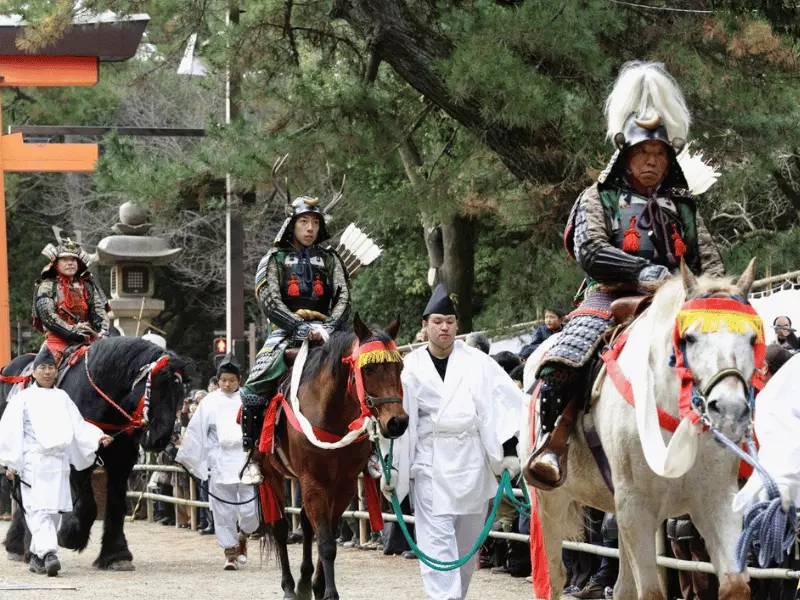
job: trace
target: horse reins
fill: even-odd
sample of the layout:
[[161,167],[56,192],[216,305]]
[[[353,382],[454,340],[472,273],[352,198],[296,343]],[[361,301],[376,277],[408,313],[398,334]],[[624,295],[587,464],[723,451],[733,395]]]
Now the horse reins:
[[125,432],[130,434],[137,429],[145,427],[148,423],[149,402],[152,380],[153,376],[165,367],[169,359],[169,355],[162,356],[157,361],[142,368],[142,375],[136,379],[131,387],[131,391],[140,383],[145,373],[147,378],[145,390],[140,399],[136,409],[132,416],[103,391],[96,383],[92,377],[89,368],[89,351],[88,346],[83,355],[85,375],[95,392],[129,421],[124,425],[108,424],[86,419],[86,421],[102,429],[117,431],[116,435]]

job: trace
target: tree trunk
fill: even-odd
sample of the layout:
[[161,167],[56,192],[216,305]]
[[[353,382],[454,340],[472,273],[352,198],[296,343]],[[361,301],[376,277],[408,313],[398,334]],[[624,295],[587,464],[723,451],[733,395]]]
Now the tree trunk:
[[449,292],[456,296],[460,332],[468,332],[472,331],[475,240],[475,222],[472,218],[464,216],[457,216],[442,222],[441,226],[444,254],[444,261],[440,272],[441,278],[445,283]]
[[470,99],[456,100],[450,94],[442,77],[435,69],[436,64],[449,58],[453,51],[453,44],[449,39],[428,27],[415,16],[403,0],[334,0],[330,15],[331,19],[343,19],[395,70],[397,74],[491,148],[514,175],[521,180],[541,180],[543,173],[554,180],[559,180],[564,166],[554,151],[546,153],[540,151],[546,140],[542,132],[520,127],[511,127],[495,122],[487,121],[478,102]]
[[[421,219],[429,262],[428,283],[433,289],[441,279],[439,271],[444,261],[444,252],[441,229],[434,219],[422,211]],[[399,152],[407,175],[413,187],[418,190],[422,190],[424,183],[419,173],[419,169],[423,163],[422,159],[412,139],[407,139],[400,145]]]

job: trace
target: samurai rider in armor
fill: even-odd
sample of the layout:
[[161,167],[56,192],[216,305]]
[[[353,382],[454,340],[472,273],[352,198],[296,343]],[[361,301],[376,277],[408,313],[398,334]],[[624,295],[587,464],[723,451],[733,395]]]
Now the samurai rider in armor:
[[50,350],[57,364],[61,362],[64,351],[70,346],[91,342],[108,334],[109,327],[108,304],[105,294],[88,269],[88,255],[77,243],[68,238],[57,245],[49,244],[41,251],[51,262],[43,269],[40,279],[36,281],[32,312],[34,326],[46,335],[45,344]]
[[247,381],[241,389],[243,444],[245,450],[254,450],[254,456],[243,471],[242,484],[260,484],[262,476],[257,465],[260,458],[257,448],[265,411],[270,401],[277,393],[279,380],[287,370],[283,354],[288,347],[300,345],[307,338],[311,341],[322,341],[318,333],[312,330],[312,324],[321,324],[329,333],[343,329],[347,323],[350,311],[349,281],[342,261],[334,251],[320,246],[329,236],[323,214],[316,198],[299,197],[288,207],[289,215],[278,234],[274,246],[259,263],[255,283],[255,291],[272,325],[272,331],[258,354]]
[[535,445],[524,470],[529,482],[545,489],[561,486],[566,477],[567,442],[582,390],[589,384],[586,366],[597,353],[602,335],[612,323],[611,302],[620,297],[644,294],[655,289],[654,284],[669,277],[683,259],[695,274],[707,273],[718,277],[724,274],[721,259],[697,211],[696,204],[677,158],[686,145],[690,116],[682,94],[675,81],[660,63],[632,61],[624,65],[605,106],[609,137],[616,147],[615,153],[595,184],[584,190],[572,208],[565,231],[565,247],[584,270],[586,291],[582,304],[574,311],[560,338],[545,354],[536,374],[541,384],[537,407]]

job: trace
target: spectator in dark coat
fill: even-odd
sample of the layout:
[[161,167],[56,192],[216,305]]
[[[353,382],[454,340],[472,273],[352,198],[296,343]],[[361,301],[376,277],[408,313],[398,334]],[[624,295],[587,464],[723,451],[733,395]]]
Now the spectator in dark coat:
[[548,307],[545,311],[544,323],[533,331],[533,337],[532,341],[521,349],[519,356],[525,360],[546,340],[552,335],[561,331],[563,326],[564,312],[560,309],[552,307]]

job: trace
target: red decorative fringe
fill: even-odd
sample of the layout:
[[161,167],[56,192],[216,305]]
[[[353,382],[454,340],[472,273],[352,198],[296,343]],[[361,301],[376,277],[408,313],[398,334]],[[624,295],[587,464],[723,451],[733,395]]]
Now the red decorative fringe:
[[673,231],[671,238],[672,238],[674,246],[674,252],[675,256],[679,258],[685,254],[687,250],[686,246],[679,234],[676,225],[673,223],[672,227]]
[[378,492],[376,479],[374,479],[365,472],[363,479],[366,499],[366,503],[370,519],[370,527],[372,531],[381,531],[384,527],[384,523],[382,515],[380,499]]
[[268,524],[276,522],[283,517],[283,513],[275,495],[267,481],[264,481],[259,487],[259,492],[261,503],[263,521]]
[[637,252],[640,248],[639,238],[641,237],[641,233],[636,228],[636,217],[630,217],[630,227],[623,233],[623,245],[622,250],[626,252]]
[[[550,600],[551,592],[549,566],[544,541],[543,530],[538,508],[537,489],[529,485],[528,489],[531,502],[530,515],[530,530],[529,534],[530,544],[530,553],[532,569],[532,581],[534,597],[540,600]],[[536,415],[536,401],[541,383],[533,389],[529,412],[529,421],[531,425],[531,448],[535,447]]]

